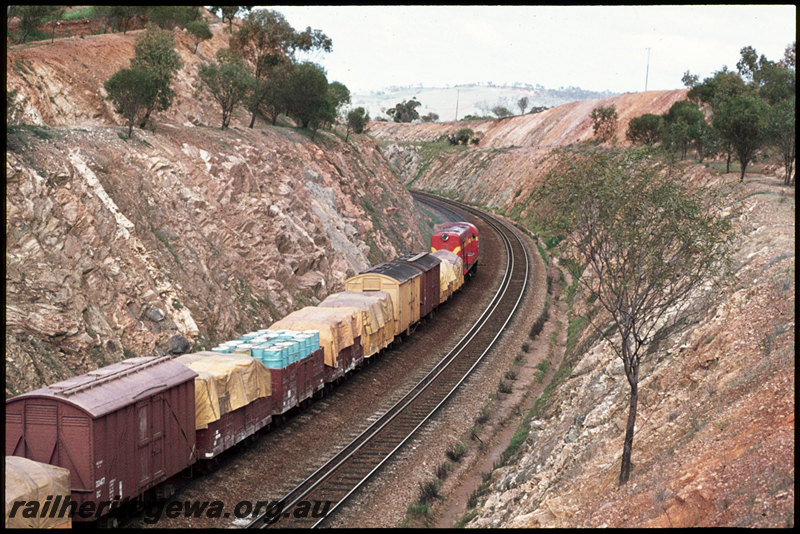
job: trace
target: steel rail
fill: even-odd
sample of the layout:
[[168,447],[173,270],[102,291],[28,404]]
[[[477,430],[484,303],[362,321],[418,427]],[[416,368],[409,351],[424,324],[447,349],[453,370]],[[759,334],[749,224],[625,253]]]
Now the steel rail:
[[[518,308],[526,288],[530,268],[526,250],[515,230],[506,223],[480,211],[431,195],[414,192],[414,196],[421,202],[447,205],[468,211],[481,218],[497,232],[507,252],[506,266],[501,284],[490,303],[468,331],[448,354],[421,380],[408,393],[339,452],[277,502],[276,507],[266,511],[251,522],[249,528],[268,527],[290,513],[285,511],[290,510],[316,490],[323,490],[322,486],[350,462],[357,463],[357,454],[371,455],[366,448],[378,442],[384,430],[391,432],[391,423],[406,424],[400,437],[392,437],[390,443],[377,453],[379,457],[376,461],[368,458],[367,474],[358,473],[356,481],[347,483],[348,489],[338,490],[340,494],[344,492],[326,512],[312,527],[317,527],[330,517],[368,480],[445,404],[494,346]],[[470,345],[502,303],[514,280],[522,283],[516,294],[516,299],[489,342],[481,345],[483,349],[478,357],[473,360],[458,358]],[[401,415],[409,413],[417,399],[422,405],[425,401],[422,395],[431,392],[432,386],[441,376],[448,391],[442,398],[434,397],[430,402],[436,402],[434,407],[425,407],[424,413],[414,417],[410,423],[398,420]],[[455,363],[469,365],[468,370],[458,369],[458,375],[447,382],[444,373],[457,367]],[[514,278],[518,260],[521,264],[520,268],[525,274],[520,278]],[[511,235],[517,240],[514,244],[506,234]],[[515,245],[522,253],[514,254]]]

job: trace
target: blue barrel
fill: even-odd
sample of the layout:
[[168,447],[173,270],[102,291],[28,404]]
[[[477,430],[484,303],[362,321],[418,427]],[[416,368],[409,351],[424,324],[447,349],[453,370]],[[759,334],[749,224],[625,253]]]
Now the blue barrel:
[[267,368],[274,369],[279,369],[285,367],[283,363],[284,356],[283,351],[280,347],[269,347],[263,349],[261,360]]
[[276,346],[283,349],[284,359],[284,364],[288,365],[294,362],[294,360],[297,350],[295,344],[289,341],[283,341],[276,344]]
[[306,340],[306,348],[307,352],[306,355],[310,354],[317,350],[320,346],[319,335],[319,331],[304,331],[298,335]]
[[292,337],[290,341],[296,346],[296,351],[298,354],[297,358],[303,357],[301,355],[305,352],[307,345],[306,340],[297,333]]

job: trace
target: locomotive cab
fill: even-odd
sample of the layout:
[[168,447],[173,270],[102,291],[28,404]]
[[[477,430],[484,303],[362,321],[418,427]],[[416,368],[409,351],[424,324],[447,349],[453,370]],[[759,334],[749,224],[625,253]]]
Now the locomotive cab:
[[453,223],[449,223],[434,233],[431,237],[431,252],[435,252],[439,250],[448,250],[459,256],[463,262],[464,276],[470,274],[476,271],[479,257],[479,249],[478,230],[473,224],[466,222],[457,222]]

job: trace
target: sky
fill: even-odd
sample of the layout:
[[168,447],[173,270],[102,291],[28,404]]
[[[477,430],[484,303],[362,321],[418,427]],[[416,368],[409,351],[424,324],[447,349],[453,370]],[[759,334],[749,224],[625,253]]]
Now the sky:
[[726,66],[735,71],[741,48],[749,45],[772,61],[782,60],[785,48],[796,39],[796,6],[780,5],[508,6],[420,6],[416,5],[360,6],[268,6],[284,15],[295,30],[319,29],[333,40],[333,52],[301,55],[299,59],[315,61],[325,68],[329,80],[344,83],[354,94],[396,86],[443,87],[476,83],[541,85],[550,89],[573,86],[592,91],[630,92],[684,88],[681,79],[686,71],[699,75],[701,80]]

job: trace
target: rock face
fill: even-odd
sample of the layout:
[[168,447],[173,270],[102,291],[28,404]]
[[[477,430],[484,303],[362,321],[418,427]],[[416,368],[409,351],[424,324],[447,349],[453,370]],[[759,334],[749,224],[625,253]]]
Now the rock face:
[[[549,169],[549,162],[553,149],[591,140],[593,136],[591,113],[595,107],[614,105],[619,117],[614,143],[626,145],[625,134],[630,119],[646,113],[663,114],[677,101],[685,98],[686,90],[631,93],[599,100],[573,102],[535,114],[492,120],[416,124],[381,122],[370,122],[369,133],[385,145],[382,149],[400,177],[416,189],[446,193],[478,205],[507,210],[520,201],[526,200]],[[478,145],[447,147],[446,137],[464,128],[470,128],[480,140]],[[432,143],[440,145],[435,151],[431,147]]]
[[[794,525],[794,327],[794,199],[781,194],[786,191],[776,176],[758,176],[730,196],[744,198],[741,241],[733,258],[734,275],[723,288],[700,287],[692,312],[661,341],[649,347],[641,369],[639,407],[632,456],[633,468],[630,481],[622,488],[617,485],[630,391],[621,361],[608,344],[589,333],[579,342],[571,372],[549,403],[550,408],[530,423],[526,443],[508,465],[494,472],[488,492],[480,501],[470,527],[784,527]],[[737,183],[733,173],[724,180]]]
[[[274,129],[232,131],[198,128],[165,128],[162,133],[139,132],[132,140],[122,140],[115,129],[98,127],[89,129],[47,128],[11,132],[6,167],[7,256],[6,310],[7,394],[120,359],[125,355],[178,351],[187,344],[173,340],[177,334],[192,344],[216,343],[246,330],[267,326],[288,312],[342,288],[344,279],[376,262],[426,247],[415,206],[371,142],[364,140],[346,154],[341,146],[323,150],[292,130]],[[391,218],[383,213],[389,205],[399,208]]]
[[[590,327],[574,340],[565,360],[563,383],[549,395],[544,409],[520,423],[528,438],[509,462],[490,473],[488,487],[473,510],[466,510],[466,527],[593,527],[794,526],[794,420],[795,376],[794,189],[781,185],[780,169],[753,170],[741,185],[736,174],[716,173],[714,166],[686,165],[681,180],[688,183],[710,185],[741,211],[740,238],[732,261],[733,272],[723,287],[699,287],[691,311],[649,348],[640,372],[638,414],[633,447],[631,480],[622,488],[617,487],[629,400],[629,386],[619,357]],[[621,134],[630,118],[646,113],[664,113],[685,91],[643,93],[564,105],[536,115],[493,121],[411,125],[375,122],[369,131],[382,141],[385,154],[399,176],[414,186],[490,207],[524,222],[536,188],[548,173],[553,149],[592,138],[590,112],[595,106],[614,104],[621,119],[616,144],[624,144]],[[438,139],[468,126],[483,136],[478,146],[450,147]],[[569,328],[581,324],[577,317],[594,311],[579,289]],[[594,317],[603,326],[602,312]]]
[[131,58],[136,32],[68,39],[9,50],[7,88],[18,88],[28,126],[11,127],[7,135],[6,172],[6,396],[16,394],[135,355],[184,352],[195,347],[207,347],[250,330],[267,326],[289,312],[343,288],[343,280],[366,267],[404,253],[427,249],[424,218],[371,139],[353,135],[348,144],[329,132],[318,132],[313,143],[306,132],[260,124],[255,128],[217,129],[217,107],[193,97],[196,64],[228,41],[217,26],[214,39],[201,43],[198,57],[184,34],[175,33],[184,64],[175,86],[178,97],[169,112],[156,115],[155,130],[135,130],[132,139],[125,138],[103,95],[102,82]]

